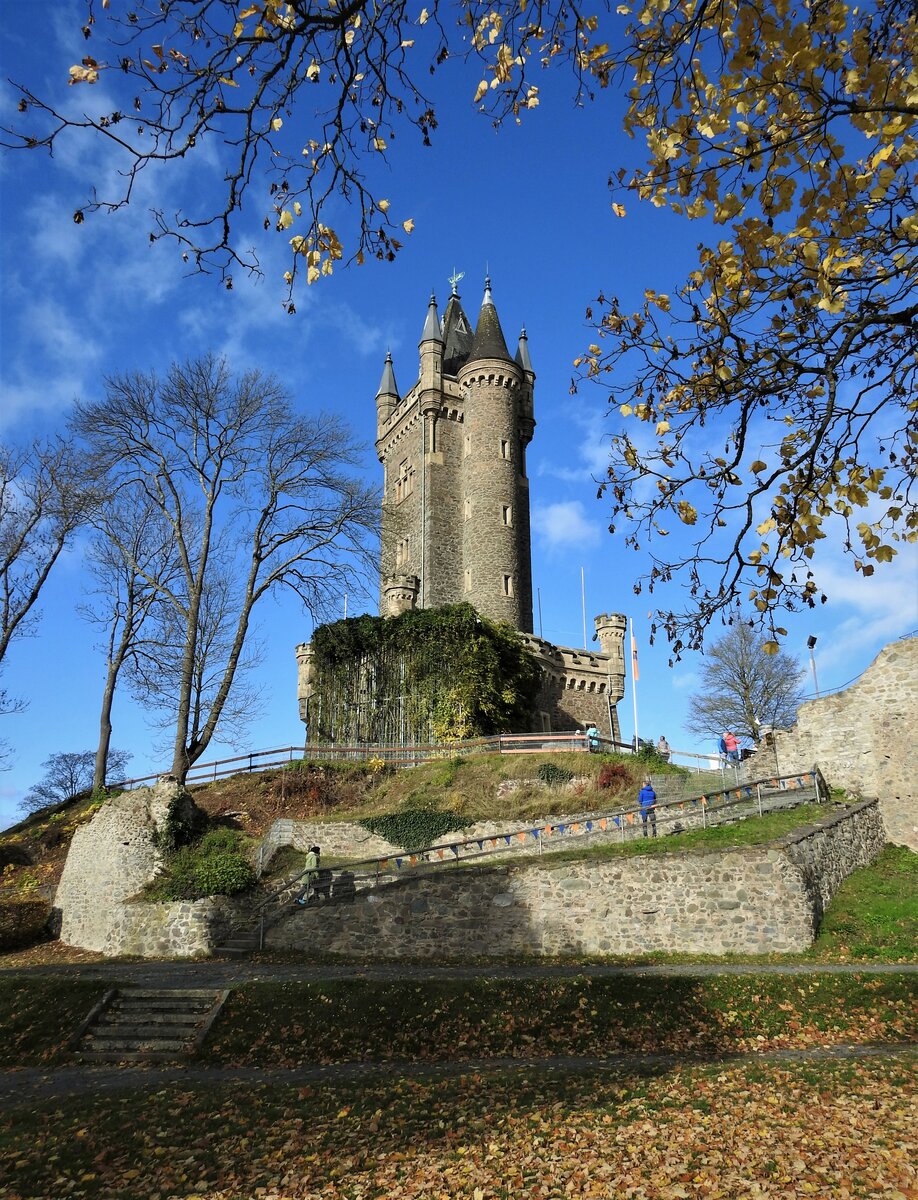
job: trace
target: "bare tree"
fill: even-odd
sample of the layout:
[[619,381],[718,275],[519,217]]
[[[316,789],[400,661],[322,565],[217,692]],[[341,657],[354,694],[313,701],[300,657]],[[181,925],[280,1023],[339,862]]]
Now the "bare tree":
[[[20,807],[29,812],[34,812],[52,805],[61,804],[91,790],[95,757],[95,751],[88,750],[81,752],[61,752],[50,755],[42,765],[46,773],[23,798]],[[109,753],[109,763],[112,774],[121,777],[132,754],[112,748]]]
[[[360,455],[345,425],[336,416],[300,417],[275,379],[252,372],[232,378],[224,362],[209,356],[172,367],[162,381],[153,374],[132,374],[109,378],[102,402],[78,405],[74,425],[105,473],[111,492],[146,496],[170,527],[180,568],[177,582],[154,585],[170,617],[156,617],[179,650],[171,706],[175,714],[172,771],[181,779],[205,750],[226,710],[235,676],[243,660],[254,607],[266,594],[290,588],[318,620],[345,590],[353,591],[370,565],[369,536],[375,528],[377,503],[374,492],[350,474]],[[208,659],[205,654],[214,603],[222,613]]]
[[724,635],[710,646],[700,667],[702,686],[690,699],[690,714],[686,727],[699,735],[716,737],[729,730],[757,742],[763,726],[787,728],[793,724],[803,696],[801,683],[803,672],[798,661],[786,652],[766,653],[764,636],[744,621],[737,620]]
[[150,638],[156,639],[150,629],[154,613],[163,607],[163,589],[171,587],[177,580],[179,571],[172,530],[160,511],[145,495],[123,492],[98,509],[93,521],[95,533],[87,558],[89,568],[96,581],[95,601],[81,609],[82,616],[103,629],[106,672],[100,711],[100,731],[94,766],[93,789],[103,788],[106,781],[112,732],[112,711],[117,685],[123,668],[134,666],[144,654]]
[[80,470],[71,444],[63,439],[18,449],[0,446],[0,667],[12,641],[29,633],[38,621],[37,601],[54,565],[75,531],[84,520],[92,502],[92,495]]

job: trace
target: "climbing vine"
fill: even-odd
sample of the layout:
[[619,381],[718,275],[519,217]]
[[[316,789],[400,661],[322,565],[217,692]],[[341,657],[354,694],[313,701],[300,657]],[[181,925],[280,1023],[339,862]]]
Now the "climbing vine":
[[360,824],[371,833],[410,852],[426,848],[434,844],[447,834],[461,830],[468,826],[469,821],[451,812],[427,810],[406,810],[401,812],[363,819]]
[[314,681],[308,716],[310,742],[403,744],[450,741],[530,728],[530,716],[541,681],[540,669],[515,630],[482,617],[467,603],[434,609],[411,611],[394,618],[358,617],[319,627],[312,638]]

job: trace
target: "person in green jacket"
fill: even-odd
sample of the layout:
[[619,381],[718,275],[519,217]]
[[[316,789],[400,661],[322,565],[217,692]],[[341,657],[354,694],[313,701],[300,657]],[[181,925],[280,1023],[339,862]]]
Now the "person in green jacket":
[[304,886],[296,902],[301,905],[306,905],[315,888],[315,884],[319,874],[320,846],[315,845],[310,847],[304,862],[302,879]]

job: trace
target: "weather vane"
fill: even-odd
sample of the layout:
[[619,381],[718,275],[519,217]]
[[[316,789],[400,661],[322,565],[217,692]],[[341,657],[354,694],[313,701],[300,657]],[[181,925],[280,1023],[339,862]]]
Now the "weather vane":
[[458,295],[457,288],[458,283],[464,278],[464,272],[456,272],[455,267],[452,275],[447,279],[450,284],[453,295]]

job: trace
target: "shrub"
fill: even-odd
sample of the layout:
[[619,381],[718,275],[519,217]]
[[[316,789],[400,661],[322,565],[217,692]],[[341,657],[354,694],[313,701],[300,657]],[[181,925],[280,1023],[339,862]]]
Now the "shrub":
[[597,781],[599,789],[619,791],[632,786],[633,781],[630,773],[625,765],[619,762],[607,762],[601,767]]
[[552,763],[543,763],[538,767],[537,774],[539,779],[548,786],[553,788],[569,782],[573,779],[573,773],[565,768],[556,765]]
[[239,852],[224,850],[212,853],[199,859],[194,869],[194,877],[201,896],[218,895],[232,895],[245,890],[253,885],[255,881],[254,871],[246,859]]
[[255,875],[251,866],[240,850],[241,839],[238,831],[225,827],[212,827],[193,845],[182,847],[168,857],[166,873],[152,886],[149,895],[158,900],[192,900],[214,895],[232,895],[245,890],[255,884]]

